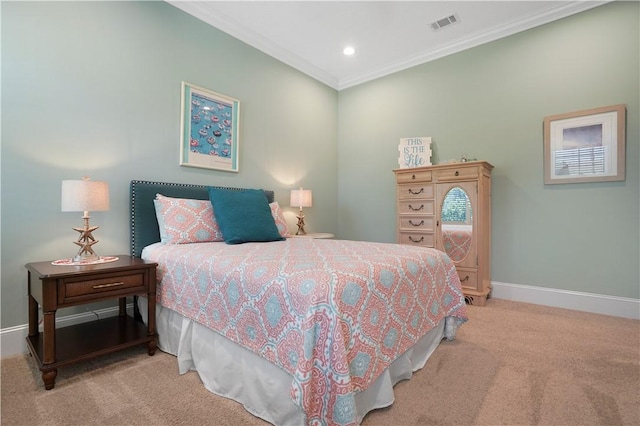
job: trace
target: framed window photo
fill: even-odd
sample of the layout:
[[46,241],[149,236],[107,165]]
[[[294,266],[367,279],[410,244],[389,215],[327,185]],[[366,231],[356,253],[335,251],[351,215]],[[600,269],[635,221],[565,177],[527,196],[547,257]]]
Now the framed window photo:
[[238,132],[239,122],[240,102],[235,99],[182,81],[181,104],[180,166],[186,166],[235,172],[239,172],[239,136]]
[[625,121],[626,109],[624,104],[544,117],[544,184],[555,184],[610,181],[621,181],[625,179]]

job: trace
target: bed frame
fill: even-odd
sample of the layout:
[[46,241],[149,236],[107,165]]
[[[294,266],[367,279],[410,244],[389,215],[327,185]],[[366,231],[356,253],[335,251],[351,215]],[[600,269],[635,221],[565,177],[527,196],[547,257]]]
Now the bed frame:
[[[197,199],[204,200],[209,199],[208,190],[210,186],[204,185],[158,182],[152,181],[132,180],[130,184],[130,254],[139,258],[144,247],[160,241],[160,234],[153,201],[158,193],[168,197]],[[270,204],[274,200],[274,192],[270,190],[263,190]],[[235,190],[242,190],[246,188],[217,187]]]

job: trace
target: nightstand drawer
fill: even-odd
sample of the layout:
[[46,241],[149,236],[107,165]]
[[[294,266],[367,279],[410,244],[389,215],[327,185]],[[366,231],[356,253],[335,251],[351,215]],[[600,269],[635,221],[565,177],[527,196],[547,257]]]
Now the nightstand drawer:
[[146,292],[145,275],[142,270],[140,273],[132,273],[120,275],[113,275],[106,278],[101,276],[94,279],[86,279],[75,281],[67,279],[59,282],[58,297],[58,304],[72,303],[76,301],[85,301],[89,299],[98,299],[116,297],[122,293],[131,294],[138,290],[142,293]]

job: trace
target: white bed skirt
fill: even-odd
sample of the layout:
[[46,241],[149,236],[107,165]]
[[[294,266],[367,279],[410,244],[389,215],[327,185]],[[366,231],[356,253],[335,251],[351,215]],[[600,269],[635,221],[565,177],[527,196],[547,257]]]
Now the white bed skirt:
[[[204,326],[186,318],[174,311],[157,305],[156,310],[159,349],[177,357],[180,375],[192,370],[197,371],[206,389],[218,395],[229,398],[241,403],[250,413],[278,426],[283,425],[300,426],[306,424],[306,417],[302,410],[292,402],[289,392],[292,380],[292,376],[275,365]],[[445,327],[444,319],[439,324],[421,339],[398,359],[366,390],[356,395],[356,405],[359,424],[369,411],[391,405],[394,400],[393,386],[401,380],[411,378],[413,372],[421,369],[444,337]],[[145,324],[147,317],[147,299],[139,296],[138,303]]]

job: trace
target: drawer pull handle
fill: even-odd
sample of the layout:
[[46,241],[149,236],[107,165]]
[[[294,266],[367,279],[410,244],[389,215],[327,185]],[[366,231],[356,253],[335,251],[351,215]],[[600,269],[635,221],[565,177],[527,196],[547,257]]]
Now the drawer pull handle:
[[459,171],[455,171],[455,176],[459,176]]
[[408,205],[409,209],[410,209],[414,211],[418,211],[423,209],[424,208],[424,204],[420,205],[420,207],[416,208],[415,208],[411,205],[410,204]]
[[96,289],[107,288],[112,287],[121,286],[125,284],[124,282],[115,282],[113,283],[97,285],[95,285],[91,288]]
[[464,276],[466,277],[460,280],[462,282],[468,281],[470,277],[467,275],[468,276]]
[[423,241],[424,240],[424,236],[420,237],[420,239],[416,240],[411,236],[408,236],[409,240],[415,243],[419,243]]
[[409,188],[408,192],[413,195],[418,195],[424,192],[424,188],[421,188],[419,191],[415,192],[410,188]]
[[413,174],[411,179],[413,180],[417,179],[416,178],[415,174]]
[[412,220],[409,220],[409,224],[415,227],[422,226],[424,224],[424,220],[422,220],[418,223],[416,224],[415,222],[414,224]]

